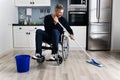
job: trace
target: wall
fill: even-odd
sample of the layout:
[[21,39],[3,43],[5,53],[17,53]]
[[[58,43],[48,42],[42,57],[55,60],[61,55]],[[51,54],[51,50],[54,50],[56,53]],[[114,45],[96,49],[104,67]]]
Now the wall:
[[45,18],[41,19],[40,17],[45,17],[43,16],[50,14],[54,12],[54,6],[58,3],[59,3],[63,4],[65,8],[63,16],[67,19],[67,0],[63,1],[64,0],[51,0],[51,6],[49,7],[19,7],[18,10],[18,20],[20,20],[20,16],[23,15],[25,20],[26,19],[27,19],[28,16],[26,16],[26,8],[31,8],[32,9],[32,13],[30,21],[30,23],[35,22],[38,24],[39,24],[43,23],[43,19]]
[[120,8],[119,10],[120,4],[119,5],[120,1],[120,0],[113,0],[113,15],[112,28],[112,37],[111,46],[111,50],[120,50]]
[[13,45],[12,34],[12,23],[18,22],[17,21],[17,9],[18,8],[14,7],[14,0],[0,0],[0,54],[9,50],[13,49]]

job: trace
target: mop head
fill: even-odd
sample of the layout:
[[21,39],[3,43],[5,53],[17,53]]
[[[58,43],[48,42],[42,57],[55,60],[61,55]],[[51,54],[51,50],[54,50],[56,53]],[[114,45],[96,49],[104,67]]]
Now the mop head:
[[97,62],[93,59],[91,59],[88,61],[87,62],[94,65],[98,67],[103,67],[103,65],[98,62]]

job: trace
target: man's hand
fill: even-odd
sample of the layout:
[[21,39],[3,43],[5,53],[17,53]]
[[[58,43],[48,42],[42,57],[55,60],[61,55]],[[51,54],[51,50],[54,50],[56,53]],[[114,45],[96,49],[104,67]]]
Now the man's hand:
[[59,21],[57,16],[54,14],[52,14],[52,17],[54,21],[55,26],[58,22]]
[[74,39],[74,35],[72,34],[71,34],[68,36],[72,39]]
[[57,23],[58,23],[58,17],[56,15],[54,18],[54,22]]
[[57,24],[58,22],[59,21],[57,16],[55,16],[54,19],[54,23]]

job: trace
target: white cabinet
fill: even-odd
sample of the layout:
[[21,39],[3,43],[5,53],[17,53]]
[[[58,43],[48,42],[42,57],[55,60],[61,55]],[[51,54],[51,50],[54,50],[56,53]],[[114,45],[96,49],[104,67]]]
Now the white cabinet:
[[37,29],[43,29],[44,31],[44,27],[42,26],[13,26],[13,30],[14,42],[14,47],[17,48],[30,48],[35,47],[35,33]]
[[50,6],[51,2],[51,0],[34,0],[35,4],[35,6]]
[[[85,48],[86,48],[86,26],[71,26],[71,28],[72,28],[74,33],[75,39],[79,44],[78,46],[73,40],[69,40],[70,45],[70,49],[77,50],[75,49],[79,50],[81,48],[79,47]],[[79,46],[79,45],[80,45],[81,46]]]
[[15,0],[15,5],[18,6],[50,6],[51,2],[51,0]]
[[31,0],[15,0],[15,5],[18,6],[32,6],[33,5],[33,1]]
[[[13,34],[14,38],[13,36],[14,40],[14,48],[35,48],[35,33],[37,29],[41,29],[44,30],[44,26],[13,26]],[[71,26],[71,28],[72,28],[74,33],[75,39],[79,44],[79,45],[81,45],[82,48],[85,48],[86,46],[86,26]],[[69,39],[70,49],[71,50],[79,50],[80,48],[80,46],[78,46],[73,40]],[[66,31],[65,35],[69,36]]]

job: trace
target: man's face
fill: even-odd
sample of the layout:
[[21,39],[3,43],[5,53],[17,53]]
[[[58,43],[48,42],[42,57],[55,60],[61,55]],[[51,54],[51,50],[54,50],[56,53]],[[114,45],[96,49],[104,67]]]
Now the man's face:
[[55,12],[57,17],[60,18],[63,14],[64,10],[62,9],[56,9]]

